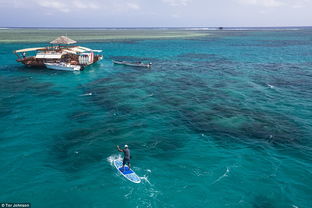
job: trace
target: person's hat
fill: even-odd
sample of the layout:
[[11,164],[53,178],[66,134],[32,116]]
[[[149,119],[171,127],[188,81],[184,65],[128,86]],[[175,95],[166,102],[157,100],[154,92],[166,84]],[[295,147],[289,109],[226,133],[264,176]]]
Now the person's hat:
[[123,146],[126,148],[128,148],[128,145]]

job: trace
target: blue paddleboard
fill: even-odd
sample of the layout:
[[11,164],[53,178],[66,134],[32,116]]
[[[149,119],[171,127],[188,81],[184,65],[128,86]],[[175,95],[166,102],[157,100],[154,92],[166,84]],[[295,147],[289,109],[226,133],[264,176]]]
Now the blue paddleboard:
[[141,181],[141,180],[135,172],[126,165],[125,165],[123,169],[122,167],[122,160],[114,160],[114,165],[119,172],[126,178],[130,181],[134,183],[140,183]]

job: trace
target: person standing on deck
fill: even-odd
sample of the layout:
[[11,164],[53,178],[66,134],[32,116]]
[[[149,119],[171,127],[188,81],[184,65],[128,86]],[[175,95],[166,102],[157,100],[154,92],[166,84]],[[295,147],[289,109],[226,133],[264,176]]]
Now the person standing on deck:
[[117,149],[119,152],[123,152],[124,154],[123,164],[122,168],[124,171],[124,166],[127,164],[130,170],[130,161],[131,157],[129,147],[128,149],[128,145],[126,145],[125,144],[124,149],[120,149],[120,148],[117,144]]

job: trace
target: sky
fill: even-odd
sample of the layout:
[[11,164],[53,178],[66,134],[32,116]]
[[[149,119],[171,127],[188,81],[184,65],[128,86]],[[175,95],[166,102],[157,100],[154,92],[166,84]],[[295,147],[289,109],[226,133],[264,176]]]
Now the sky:
[[0,0],[0,27],[249,27],[284,26],[312,26],[312,0]]

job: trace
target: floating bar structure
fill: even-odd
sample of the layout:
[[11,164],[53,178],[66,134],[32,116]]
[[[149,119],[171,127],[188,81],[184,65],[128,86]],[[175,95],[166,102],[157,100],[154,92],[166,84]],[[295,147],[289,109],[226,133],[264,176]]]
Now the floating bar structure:
[[[27,48],[14,51],[18,58],[16,61],[25,65],[29,67],[44,67],[54,69],[66,70],[66,66],[70,66],[68,71],[73,71],[72,68],[83,70],[87,66],[102,60],[103,56],[99,54],[95,54],[103,51],[101,50],[94,50],[86,47],[71,45],[77,43],[77,41],[71,39],[66,36],[61,36],[50,42],[52,45],[47,47]],[[33,53],[33,55],[29,55],[26,53]],[[56,67],[61,66],[63,67]]]

